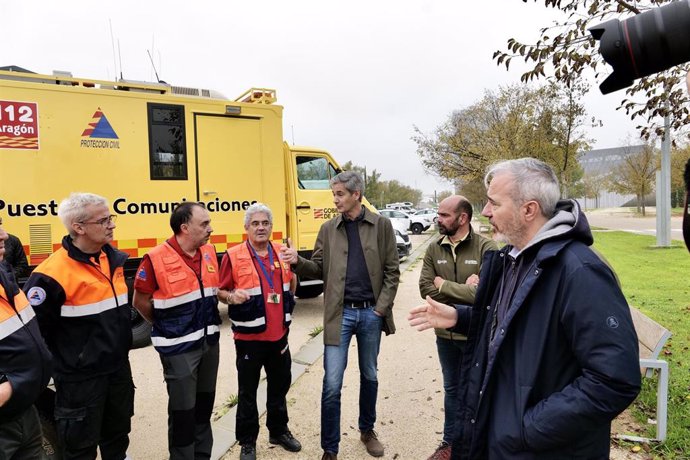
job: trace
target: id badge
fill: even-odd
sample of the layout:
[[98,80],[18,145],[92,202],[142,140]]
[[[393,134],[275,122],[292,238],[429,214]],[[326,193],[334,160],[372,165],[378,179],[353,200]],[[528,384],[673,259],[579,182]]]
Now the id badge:
[[268,296],[268,303],[271,303],[276,304],[280,303],[280,294],[276,293],[270,293]]

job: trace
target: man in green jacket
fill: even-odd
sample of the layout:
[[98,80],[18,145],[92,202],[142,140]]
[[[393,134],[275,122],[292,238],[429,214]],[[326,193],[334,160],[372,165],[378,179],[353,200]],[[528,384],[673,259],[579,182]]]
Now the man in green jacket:
[[[427,247],[419,282],[420,293],[423,299],[429,296],[435,300],[448,304],[473,304],[477,285],[479,280],[478,276],[483,256],[486,251],[498,249],[493,241],[473,232],[470,222],[472,218],[472,205],[461,195],[453,195],[440,202],[438,213],[438,227],[441,237]],[[442,442],[428,460],[450,460],[450,444],[453,438],[454,422],[457,409],[459,370],[466,339],[464,335],[454,334],[444,329],[436,329],[436,344],[443,377],[444,395],[444,426]]]
[[292,265],[295,272],[302,276],[324,280],[324,376],[321,409],[321,443],[324,453],[322,460],[336,460],[340,438],[340,405],[344,371],[347,364],[349,345],[353,335],[357,338],[360,374],[359,417],[358,426],[361,432],[361,440],[370,456],[383,457],[384,449],[373,429],[376,418],[377,382],[377,361],[382,330],[387,334],[395,333],[392,310],[399,280],[399,262],[394,231],[391,223],[388,219],[368,210],[362,205],[363,180],[355,171],[345,171],[330,180],[335,207],[342,213],[321,226],[310,261],[298,256],[296,249],[282,247],[281,259]]

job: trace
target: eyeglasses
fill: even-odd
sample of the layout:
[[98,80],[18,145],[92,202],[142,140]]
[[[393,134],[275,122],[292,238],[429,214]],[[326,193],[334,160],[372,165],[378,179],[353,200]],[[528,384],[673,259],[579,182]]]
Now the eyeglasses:
[[258,228],[261,226],[265,227],[269,227],[271,226],[271,222],[267,221],[251,221],[250,224],[250,226],[254,228]]
[[78,223],[85,225],[90,224],[98,224],[104,227],[108,227],[107,226],[112,223],[115,223],[117,219],[117,215],[110,215],[107,217],[103,218],[96,221],[87,222],[83,221]]

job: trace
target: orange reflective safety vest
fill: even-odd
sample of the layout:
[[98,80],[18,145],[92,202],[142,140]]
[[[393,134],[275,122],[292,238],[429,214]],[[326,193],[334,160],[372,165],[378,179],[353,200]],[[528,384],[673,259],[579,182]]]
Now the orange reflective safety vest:
[[51,357],[40,334],[34,312],[25,295],[10,278],[9,273],[1,272],[0,277],[0,374],[4,374],[12,384],[13,394],[9,401],[0,408],[0,421],[7,421],[17,418],[35,402],[49,381],[52,372]]
[[[253,261],[252,251],[249,247],[249,242],[235,246],[227,250],[232,269],[232,274],[235,288],[248,291],[250,299],[242,304],[229,306],[229,315],[233,330],[242,333],[259,333],[266,330],[266,307],[259,274]],[[287,328],[291,323],[291,316],[295,303],[294,297],[290,289],[290,283],[293,275],[288,265],[276,259],[281,268],[282,282],[282,300],[284,315],[284,324]],[[271,244],[272,251],[276,258],[278,253]]]
[[166,242],[156,247],[148,253],[154,272],[158,288],[153,294],[153,313],[152,342],[158,352],[164,355],[174,355],[188,351],[200,345],[205,340],[211,345],[218,344],[221,320],[217,305],[218,301],[216,296],[219,284],[217,256],[213,245],[207,244],[198,249],[201,253],[201,277],[199,278],[171,245]]
[[35,318],[35,313],[33,309],[30,305],[23,291],[19,290],[12,300],[14,304],[14,309],[10,303],[10,300],[6,292],[5,287],[0,284],[0,342],[4,339],[19,330],[23,325],[28,323]]
[[128,303],[128,292],[123,269],[128,254],[116,250],[109,245],[103,246],[97,263],[76,248],[68,235],[63,240],[63,246],[37,266],[24,286],[30,304],[34,307],[45,341],[53,355],[57,376],[63,379],[75,380],[90,376],[103,375],[119,369],[127,360],[132,340],[130,307]]

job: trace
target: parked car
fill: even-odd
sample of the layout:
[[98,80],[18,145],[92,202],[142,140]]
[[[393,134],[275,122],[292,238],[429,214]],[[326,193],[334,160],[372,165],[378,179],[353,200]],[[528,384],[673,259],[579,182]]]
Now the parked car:
[[379,211],[380,215],[386,217],[391,220],[394,228],[400,230],[403,234],[407,232],[410,228],[412,222],[411,221],[410,216],[401,211],[389,209],[383,209]]
[[403,259],[409,255],[411,251],[411,242],[409,236],[405,231],[404,233],[397,229],[395,229],[397,250],[398,250],[399,259]]
[[436,224],[438,219],[437,210],[436,210],[429,208],[425,208],[427,209],[422,209],[415,212],[414,215],[425,217],[427,220],[431,220],[434,224]]
[[410,225],[409,230],[416,234],[420,234],[424,231],[428,229],[432,224],[432,219],[428,216],[422,216],[414,214],[407,214],[410,220]]

